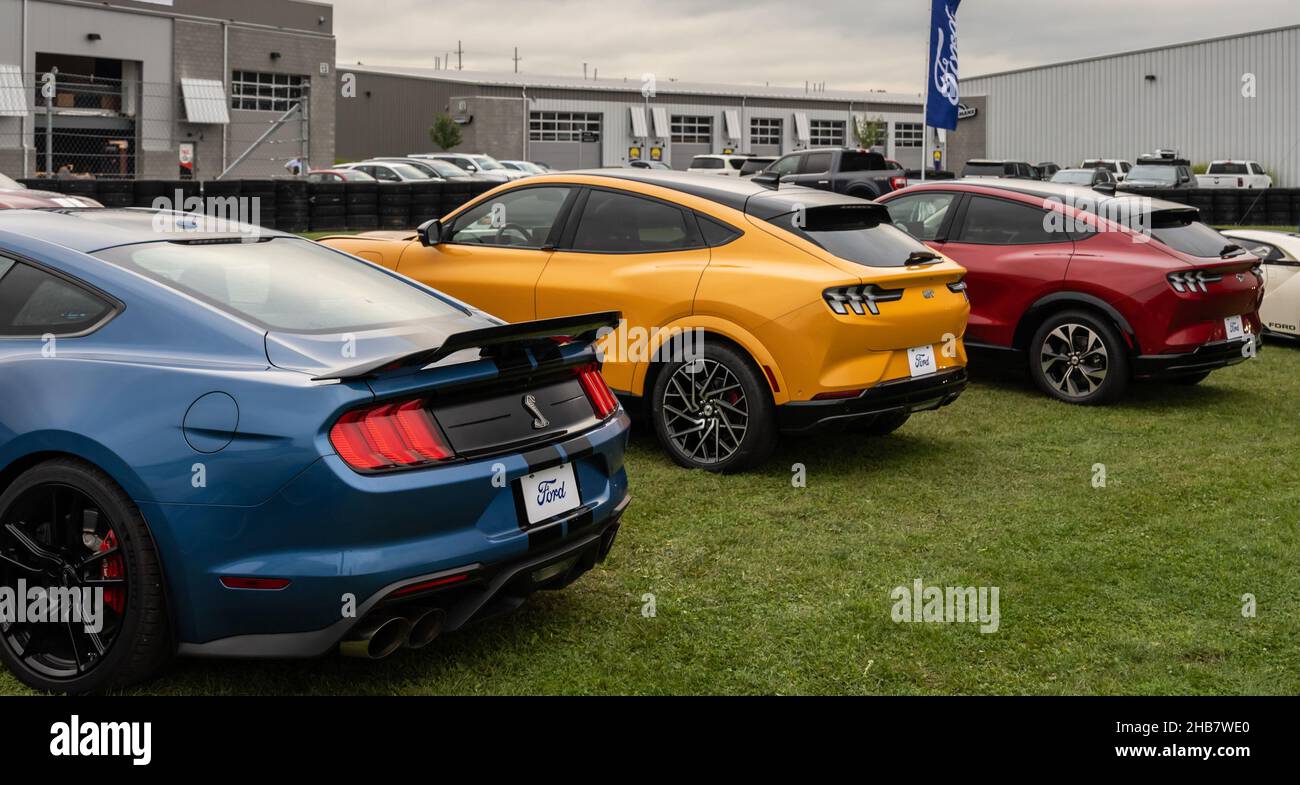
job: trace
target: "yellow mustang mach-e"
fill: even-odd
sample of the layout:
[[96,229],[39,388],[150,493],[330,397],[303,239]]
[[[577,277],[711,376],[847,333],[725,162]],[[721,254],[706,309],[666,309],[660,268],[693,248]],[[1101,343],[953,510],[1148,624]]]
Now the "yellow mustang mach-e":
[[940,408],[956,399],[967,383],[963,337],[969,312],[961,267],[892,226],[885,208],[867,200],[794,186],[662,171],[621,169],[538,176],[504,185],[417,231],[325,238],[322,242],[388,267],[511,322],[613,310],[622,311],[626,324],[603,341],[605,379],[627,402],[643,402],[663,446],[680,465],[726,472],[753,467],[771,452],[778,432],[804,432],[841,424],[877,436],[899,428],[913,412]]

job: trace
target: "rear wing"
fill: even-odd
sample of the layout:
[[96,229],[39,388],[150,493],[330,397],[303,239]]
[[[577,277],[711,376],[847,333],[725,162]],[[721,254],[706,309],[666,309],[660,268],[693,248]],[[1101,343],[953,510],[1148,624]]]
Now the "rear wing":
[[603,328],[616,328],[621,320],[621,313],[617,311],[596,313],[531,321],[478,329],[451,335],[439,346],[331,371],[313,377],[313,381],[354,380],[373,376],[379,372],[404,368],[423,368],[460,351],[477,348],[482,349],[514,344],[523,345],[566,337],[582,343],[592,343]]

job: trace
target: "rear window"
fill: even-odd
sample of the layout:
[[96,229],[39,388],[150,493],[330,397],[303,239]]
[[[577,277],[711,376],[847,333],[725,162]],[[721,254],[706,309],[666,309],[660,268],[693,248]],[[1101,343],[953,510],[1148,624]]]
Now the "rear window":
[[444,301],[373,266],[311,242],[292,238],[274,238],[262,241],[209,243],[159,242],[117,247],[99,252],[97,256],[271,330],[287,332],[345,332],[442,318],[461,311]]
[[1202,258],[1218,258],[1225,253],[1227,247],[1238,242],[1224,236],[1207,225],[1198,221],[1191,221],[1186,215],[1180,214],[1172,216],[1155,213],[1151,217],[1152,234],[1158,241],[1173,249],[1193,257]]
[[1169,165],[1146,165],[1140,164],[1133,167],[1128,175],[1128,179],[1134,181],[1148,181],[1171,186],[1177,184],[1178,178],[1178,172],[1177,167]]
[[690,168],[699,169],[724,169],[724,162],[722,159],[709,157],[697,157],[693,159]]
[[967,177],[976,176],[989,176],[1002,177],[1006,172],[1006,166],[1002,163],[999,162],[995,163],[971,163],[966,166],[962,174]]
[[1243,163],[1222,163],[1218,164],[1211,164],[1207,170],[1207,174],[1240,175],[1249,174],[1247,165]]
[[841,171],[848,172],[885,170],[891,168],[884,157],[875,153],[853,152],[847,152],[841,155]]
[[1113,162],[1098,160],[1083,161],[1082,168],[1091,169],[1101,168],[1114,173],[1116,172],[1116,167]]
[[792,212],[770,219],[770,223],[807,239],[839,258],[871,267],[900,267],[908,265],[911,254],[919,252],[930,253],[926,246],[889,222],[888,213],[877,205],[840,205],[810,209],[802,215]]
[[1082,185],[1091,185],[1094,175],[1092,171],[1061,171],[1052,176],[1051,182],[1056,183]]

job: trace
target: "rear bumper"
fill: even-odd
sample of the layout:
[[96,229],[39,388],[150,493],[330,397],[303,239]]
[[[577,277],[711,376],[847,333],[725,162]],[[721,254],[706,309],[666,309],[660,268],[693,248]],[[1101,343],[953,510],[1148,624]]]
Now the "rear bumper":
[[884,382],[865,391],[858,397],[840,400],[792,402],[777,407],[778,427],[784,433],[804,433],[847,421],[897,411],[915,412],[938,409],[955,401],[968,385],[968,374],[963,366],[923,377]]
[[1249,335],[1245,338],[1212,342],[1186,353],[1138,356],[1134,362],[1134,376],[1145,379],[1174,378],[1213,370],[1244,362],[1252,356],[1245,348],[1253,343],[1255,355],[1261,351],[1263,343],[1257,335]]

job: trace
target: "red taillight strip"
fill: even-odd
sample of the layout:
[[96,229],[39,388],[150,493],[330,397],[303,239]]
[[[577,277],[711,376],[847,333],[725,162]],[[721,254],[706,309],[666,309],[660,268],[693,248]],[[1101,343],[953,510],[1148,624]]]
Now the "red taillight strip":
[[422,582],[403,587],[392,592],[388,597],[397,597],[462,582],[469,578],[469,573],[463,573]]
[[232,576],[222,576],[218,579],[224,587],[231,589],[270,590],[279,590],[287,587],[290,583],[290,579],[276,578],[259,578]]
[[342,415],[330,431],[330,440],[341,458],[351,467],[366,471],[412,467],[436,461],[448,460],[456,456],[442,436],[422,399],[403,402],[384,404],[351,411]]
[[582,368],[579,372],[580,383],[588,397],[598,418],[604,419],[618,409],[617,399],[603,378],[598,367],[594,365],[589,365]]

